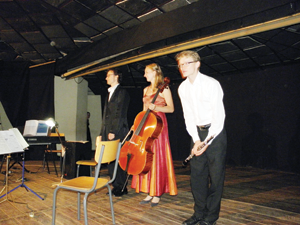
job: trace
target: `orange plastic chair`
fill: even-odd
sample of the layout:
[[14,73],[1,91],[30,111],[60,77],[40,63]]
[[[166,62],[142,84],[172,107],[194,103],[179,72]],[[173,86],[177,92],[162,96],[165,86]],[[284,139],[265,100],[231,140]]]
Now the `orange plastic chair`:
[[78,216],[78,220],[80,220],[80,194],[84,192],[84,198],[83,203],[85,224],[88,225],[87,204],[87,200],[89,194],[105,187],[107,187],[109,195],[110,205],[113,224],[115,224],[114,210],[113,206],[112,197],[112,193],[110,185],[115,179],[118,165],[116,162],[112,178],[97,178],[102,164],[107,163],[113,162],[115,159],[118,163],[121,147],[120,140],[115,140],[113,141],[102,141],[99,143],[97,143],[95,154],[95,161],[97,164],[95,168],[95,173],[94,177],[82,176],[71,179],[63,182],[58,185],[54,191],[53,199],[52,220],[52,224],[55,225],[56,206],[57,193],[59,189],[64,189],[72,191],[78,192],[78,208],[77,212]]

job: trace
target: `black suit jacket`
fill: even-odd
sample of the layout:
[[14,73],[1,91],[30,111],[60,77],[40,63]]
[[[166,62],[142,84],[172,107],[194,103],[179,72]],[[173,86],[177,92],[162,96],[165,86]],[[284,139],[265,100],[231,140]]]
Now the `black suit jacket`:
[[110,99],[110,101],[108,101],[108,96],[106,97],[103,115],[102,126],[101,125],[100,136],[102,136],[102,141],[107,141],[108,139],[108,134],[111,133],[115,134],[115,138],[113,139],[120,139],[121,142],[127,134],[129,130],[128,126],[127,113],[130,100],[130,96],[129,96],[128,92],[119,85],[118,85]]

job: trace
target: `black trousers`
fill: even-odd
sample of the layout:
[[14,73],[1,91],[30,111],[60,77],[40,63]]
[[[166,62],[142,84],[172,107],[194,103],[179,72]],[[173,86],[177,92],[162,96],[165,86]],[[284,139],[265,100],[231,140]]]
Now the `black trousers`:
[[[121,190],[125,184],[126,180],[126,172],[124,170],[123,171],[119,165],[118,165],[116,177],[112,184],[114,188],[114,189]],[[112,179],[113,174],[113,170],[114,170],[115,163],[119,163],[115,161],[107,165],[109,175]]]
[[[190,163],[191,167],[191,188],[195,203],[194,208],[194,216],[204,219],[206,221],[211,222],[216,221],[219,217],[220,208],[225,176],[225,167],[226,155],[227,141],[226,132],[224,128],[221,133],[215,138],[211,144],[203,154],[199,156],[192,158]],[[198,127],[198,132],[200,140],[204,140],[208,133],[208,129],[200,131]]]
[[[125,184],[127,177],[127,175],[125,171],[118,165],[116,176],[116,177],[112,184],[114,189],[117,190],[122,190],[122,189]],[[112,178],[114,169],[115,163],[119,163],[114,161],[114,162],[111,163],[107,165],[107,167],[110,178]],[[104,131],[102,138],[102,141],[108,141],[108,132],[105,128]],[[115,138],[112,140],[120,139],[121,143],[124,137],[125,137],[126,133],[124,134],[117,134]]]

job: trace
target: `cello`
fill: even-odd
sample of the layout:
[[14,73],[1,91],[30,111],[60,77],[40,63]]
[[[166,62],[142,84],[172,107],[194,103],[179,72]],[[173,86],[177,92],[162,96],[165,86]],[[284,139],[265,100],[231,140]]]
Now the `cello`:
[[[139,113],[136,117],[129,133],[133,132],[130,140],[125,142],[121,149],[119,160],[120,167],[130,175],[143,175],[148,173],[151,168],[153,159],[152,145],[155,139],[159,136],[161,132],[163,127],[163,123],[160,117],[154,112],[148,108],[147,110]],[[165,87],[169,84],[170,80],[168,77],[164,77],[164,83],[159,86],[157,91],[154,97],[151,102],[153,105],[159,93],[163,91]]]

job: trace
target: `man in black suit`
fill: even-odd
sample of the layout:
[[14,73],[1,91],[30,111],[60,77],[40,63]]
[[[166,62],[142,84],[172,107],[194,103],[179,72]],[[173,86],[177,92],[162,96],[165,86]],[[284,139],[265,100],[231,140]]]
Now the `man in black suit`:
[[[117,69],[109,69],[107,72],[106,78],[107,84],[111,86],[108,90],[109,93],[105,101],[102,124],[100,132],[100,136],[97,137],[98,141],[104,141],[120,139],[121,143],[129,131],[127,118],[127,114],[130,98],[128,92],[120,86],[120,84],[122,77],[121,71]],[[118,166],[116,178],[113,184],[113,194],[116,196],[121,196],[128,193],[126,186],[122,192],[122,190],[124,185],[126,181],[126,173]],[[119,163],[117,162],[108,164],[108,171],[111,178],[112,176],[115,163]]]

